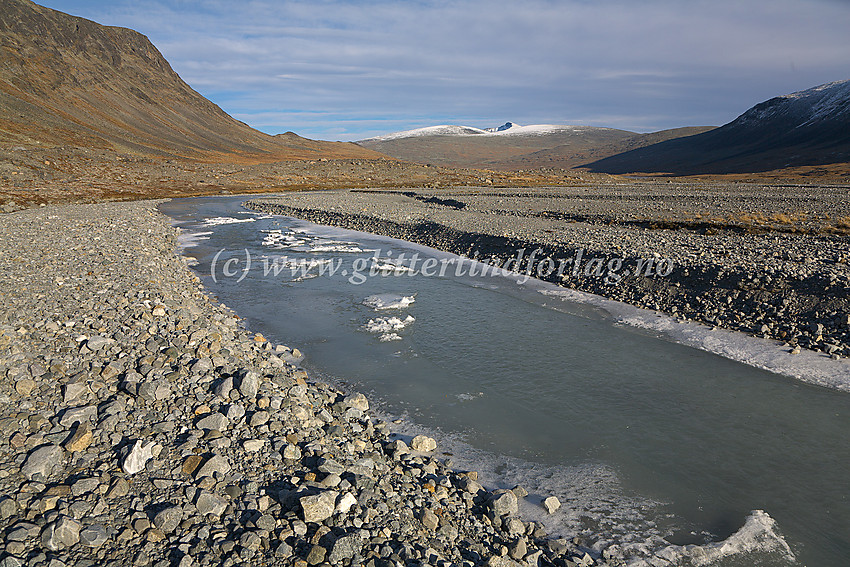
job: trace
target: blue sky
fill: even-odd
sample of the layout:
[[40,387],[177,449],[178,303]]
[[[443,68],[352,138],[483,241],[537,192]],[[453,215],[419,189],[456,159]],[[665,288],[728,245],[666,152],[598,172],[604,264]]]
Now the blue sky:
[[379,1],[359,0],[266,1],[178,0],[46,0],[43,5],[102,23],[133,28],[148,36],[186,82],[235,117],[270,134],[291,131],[313,139],[348,140],[436,124],[458,124],[487,127],[511,121],[521,124],[588,124],[643,132],[688,125],[717,125],[728,122],[754,104],[775,96],[850,77],[850,2],[843,0],[562,0]]

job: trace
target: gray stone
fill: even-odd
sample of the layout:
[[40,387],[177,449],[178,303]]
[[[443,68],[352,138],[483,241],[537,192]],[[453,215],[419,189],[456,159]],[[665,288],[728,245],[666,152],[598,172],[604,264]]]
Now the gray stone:
[[86,340],[85,344],[87,348],[93,351],[97,351],[102,349],[106,347],[114,341],[105,337],[99,336],[92,336]]
[[0,501],[0,520],[6,520],[10,518],[16,514],[18,510],[18,506],[17,501],[10,497],[4,496]]
[[431,531],[435,531],[439,526],[439,519],[435,513],[431,509],[425,508],[420,515],[420,519],[422,523],[425,528]]
[[224,415],[231,421],[237,421],[242,418],[246,414],[245,409],[242,405],[238,404],[229,404]]
[[297,460],[301,458],[302,454],[298,446],[293,444],[288,444],[282,449],[281,453],[284,459],[293,461]]
[[327,552],[325,548],[317,544],[312,546],[306,558],[307,564],[311,566],[319,565],[324,562]]
[[94,524],[96,525],[91,525],[84,528],[79,532],[80,542],[84,545],[94,548],[99,547],[108,540],[108,534],[106,529],[103,525]]
[[154,516],[153,523],[156,527],[166,534],[173,533],[177,528],[182,520],[183,514],[182,508],[175,506],[170,506],[161,510]]
[[200,429],[223,431],[229,426],[229,420],[223,414],[216,412],[208,415],[198,421],[196,427]]
[[220,496],[207,491],[200,490],[198,493],[195,500],[195,505],[199,513],[203,515],[211,514],[215,516],[220,516],[225,510],[227,506],[227,500]]
[[357,409],[366,412],[369,408],[369,403],[367,398],[361,393],[354,393],[344,398],[343,403],[350,408]]
[[80,533],[82,526],[80,522],[64,516],[46,525],[42,532],[42,544],[52,551],[59,551],[72,546],[80,541]]
[[270,416],[269,412],[261,410],[262,411],[257,411],[252,414],[249,421],[249,425],[252,427],[257,427],[266,424],[269,420]]
[[500,490],[495,492],[494,493],[489,502],[489,507],[497,517],[510,514],[516,514],[518,510],[518,501],[516,496],[511,490]]
[[227,377],[214,386],[213,393],[217,396],[223,399],[229,399],[233,388],[233,377]]
[[262,449],[266,442],[262,439],[250,439],[243,441],[243,447],[246,452],[256,452]]
[[95,420],[97,416],[97,406],[91,405],[74,408],[65,409],[59,422],[64,427],[70,427],[77,423],[82,423]]
[[351,559],[362,550],[362,541],[359,534],[347,534],[336,539],[326,560],[332,564],[337,564]]
[[425,452],[430,452],[435,450],[437,446],[436,441],[432,438],[428,437],[424,435],[417,435],[412,439],[411,444],[412,449],[416,451]]
[[80,398],[88,391],[88,385],[84,382],[77,382],[63,385],[63,402],[67,404]]
[[338,494],[336,491],[327,490],[315,495],[304,496],[299,499],[303,514],[303,518],[305,522],[320,523],[329,518],[333,515]]
[[550,496],[543,500],[542,504],[549,514],[553,513],[561,507],[560,501],[554,496]]
[[61,465],[64,459],[65,452],[60,446],[51,444],[36,448],[28,456],[21,469],[22,474],[29,480],[46,480],[50,475],[53,470]]
[[210,477],[217,473],[221,475],[227,474],[232,469],[227,459],[219,455],[214,455],[204,463],[198,470],[195,475],[196,478],[200,478],[209,476]]
[[243,373],[239,382],[238,391],[244,396],[250,399],[256,397],[259,387],[260,381],[260,377],[258,373],[253,371],[248,371]]

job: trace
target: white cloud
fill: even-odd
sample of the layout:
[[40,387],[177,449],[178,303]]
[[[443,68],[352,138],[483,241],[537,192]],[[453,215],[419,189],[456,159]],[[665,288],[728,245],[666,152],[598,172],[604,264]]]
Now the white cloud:
[[349,1],[247,2],[150,0],[78,3],[56,0],[47,5],[109,24],[129,26],[149,36],[189,84],[246,122],[272,132],[292,130],[315,138],[332,131],[349,140],[373,134],[382,126],[404,129],[420,125],[423,118],[452,123],[469,116],[490,122],[584,122],[607,118],[617,122],[596,124],[644,130],[691,124],[717,124],[730,120],[751,105],[772,96],[844,78],[850,43],[845,24],[850,13],[847,3],[827,0],[680,1],[672,0],[627,1],[535,0],[519,3],[511,1]]

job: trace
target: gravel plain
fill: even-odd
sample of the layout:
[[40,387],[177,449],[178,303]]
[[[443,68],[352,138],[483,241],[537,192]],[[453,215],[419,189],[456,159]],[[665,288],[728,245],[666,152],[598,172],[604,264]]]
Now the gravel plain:
[[[209,296],[175,251],[176,231],[150,202],[47,206],[0,215],[3,252],[0,262],[0,519],[0,567],[271,565],[328,565],[382,567],[405,565],[619,565],[619,557],[588,553],[581,541],[549,538],[541,525],[517,517],[518,501],[526,495],[523,489],[487,491],[478,481],[476,472],[455,470],[432,438],[400,436],[371,414],[366,397],[314,381],[299,365],[300,352],[249,332],[235,314]],[[542,503],[553,512],[560,505],[555,497]]]
[[[850,356],[850,208],[846,186],[765,186],[755,184],[636,180],[632,182],[595,183],[571,187],[500,189],[488,188],[351,191],[291,193],[275,198],[257,198],[247,205],[254,210],[289,215],[319,223],[386,235],[479,259],[495,259],[499,265],[523,252],[519,270],[561,285],[703,323],[781,341],[791,354],[807,348],[835,357]],[[532,251],[539,250],[529,266]]]

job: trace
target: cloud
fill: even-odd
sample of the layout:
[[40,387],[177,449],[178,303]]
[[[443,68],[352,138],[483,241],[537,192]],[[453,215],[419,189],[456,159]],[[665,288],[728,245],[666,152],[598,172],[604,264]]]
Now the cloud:
[[271,133],[293,130],[309,137],[355,139],[393,129],[421,126],[425,120],[454,124],[473,118],[481,127],[510,120],[522,123],[583,123],[646,130],[693,124],[718,124],[730,120],[760,100],[844,77],[850,44],[845,24],[850,10],[845,2],[822,0],[691,1],[651,0],[640,2],[605,0],[456,1],[434,0],[409,1],[333,0],[278,2],[257,0],[244,3],[185,0],[151,0],[75,3],[53,0],[46,5],[109,24],[131,27],[147,34],[187,82],[240,119]]

